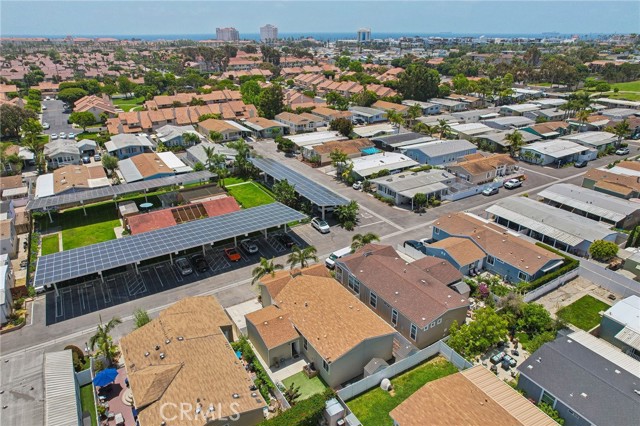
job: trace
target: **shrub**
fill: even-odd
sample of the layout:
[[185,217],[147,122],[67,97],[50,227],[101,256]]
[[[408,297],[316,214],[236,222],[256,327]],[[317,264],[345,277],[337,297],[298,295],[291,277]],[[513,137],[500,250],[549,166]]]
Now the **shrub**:
[[542,402],[537,406],[540,408],[541,412],[542,411],[550,417],[560,425],[563,426],[565,422],[565,420],[559,416],[559,415],[558,411],[553,409],[549,404]]
[[579,267],[579,261],[543,243],[537,242],[536,245],[563,257],[565,262],[564,266],[531,282],[519,282],[518,287],[519,291],[527,292],[535,289]]
[[13,306],[15,310],[20,310],[23,308],[25,299],[23,298],[19,298],[15,300],[14,301]]
[[607,261],[616,256],[619,249],[618,245],[613,242],[602,240],[595,240],[589,248],[589,253],[594,259],[603,261]]
[[326,401],[334,397],[334,393],[331,389],[327,389],[324,393],[314,395],[304,400],[297,402],[295,406],[277,416],[262,422],[258,426],[316,426],[321,419],[325,406]]

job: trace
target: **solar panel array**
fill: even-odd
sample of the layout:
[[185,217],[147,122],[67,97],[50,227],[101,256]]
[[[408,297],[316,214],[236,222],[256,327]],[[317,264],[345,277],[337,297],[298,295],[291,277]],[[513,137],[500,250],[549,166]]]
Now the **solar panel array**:
[[184,250],[270,228],[305,219],[305,215],[280,203],[269,204],[214,217],[203,219],[131,236],[40,257],[37,263],[34,282],[36,288],[130,264]]
[[296,192],[318,206],[333,206],[346,205],[349,201],[340,195],[297,172],[271,159],[257,158],[250,158],[253,165],[269,175],[280,181],[285,179],[294,186]]
[[190,182],[206,181],[215,175],[207,171],[200,171],[198,172],[188,173],[179,175],[119,185],[109,186],[83,191],[79,191],[61,195],[35,199],[30,201],[27,205],[27,211],[36,210],[59,206],[79,203],[83,201],[92,201],[140,191],[174,185],[178,185]]

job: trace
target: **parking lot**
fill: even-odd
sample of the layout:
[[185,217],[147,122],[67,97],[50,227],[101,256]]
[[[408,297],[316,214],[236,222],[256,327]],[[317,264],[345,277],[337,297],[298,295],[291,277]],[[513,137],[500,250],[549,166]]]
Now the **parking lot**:
[[42,112],[42,122],[50,125],[49,129],[44,130],[44,133],[49,135],[54,134],[58,134],[61,132],[68,134],[69,132],[78,133],[82,130],[72,128],[72,125],[67,123],[69,116],[69,114],[63,112],[63,102],[58,100],[46,100],[41,102],[47,109]]
[[[258,263],[260,257],[270,258],[281,256],[291,251],[271,234],[264,238],[254,238],[259,252],[251,255],[239,247],[240,260],[233,262],[223,253],[225,248],[233,247],[233,244],[206,248],[204,255],[209,269],[203,272],[195,270],[188,275],[182,275],[175,263],[177,257],[190,257],[203,252],[199,251],[174,257],[174,264],[167,260],[148,265],[139,266],[137,274],[133,265],[129,266],[126,271],[104,276],[103,280],[97,279],[58,287],[58,292],[51,291],[46,294],[46,324],[50,325],[164,291],[206,279],[231,270],[238,269]],[[300,248],[308,245],[303,239],[291,231],[289,235]]]

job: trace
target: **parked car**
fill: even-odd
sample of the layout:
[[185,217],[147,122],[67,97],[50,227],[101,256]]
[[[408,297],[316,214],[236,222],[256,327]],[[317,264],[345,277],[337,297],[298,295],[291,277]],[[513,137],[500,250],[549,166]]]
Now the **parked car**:
[[283,245],[288,248],[291,248],[295,243],[293,239],[288,235],[283,233],[279,233],[281,234],[276,234],[275,233],[274,238]]
[[240,240],[240,244],[243,250],[249,254],[254,254],[258,253],[259,249],[255,242],[251,239],[247,239]]
[[82,162],[85,164],[89,164],[91,161],[89,156],[87,155],[82,157]]
[[43,129],[46,130],[50,128],[50,124],[46,122],[45,121],[42,125]]
[[230,248],[225,248],[224,251],[225,254],[228,259],[233,262],[236,262],[241,260],[241,256],[237,249],[234,247]]
[[181,275],[185,276],[190,274],[193,273],[193,269],[192,269],[190,264],[186,258],[182,257],[176,259],[175,264],[181,274]]
[[191,257],[191,262],[196,271],[202,273],[202,272],[206,272],[209,268],[209,266],[205,258],[202,254],[198,254]]
[[66,133],[64,132],[60,132],[59,135],[60,139],[65,139],[66,137]]
[[311,225],[322,234],[325,234],[330,232],[330,227],[327,222],[317,217],[314,217],[311,221]]
[[353,189],[357,190],[361,190],[363,187],[362,181],[356,181],[352,186]]
[[498,193],[499,192],[499,188],[497,187],[487,187],[489,188],[485,188],[482,192],[482,194],[486,196],[490,196]]
[[97,162],[101,161],[101,155],[98,153],[94,155],[94,160]]
[[420,251],[421,251],[424,246],[422,242],[415,240],[407,240],[403,242],[403,247],[407,247],[408,246]]
[[504,187],[508,189],[514,189],[519,187],[522,186],[522,181],[521,181],[517,179],[509,179],[504,183]]
[[620,148],[615,151],[615,153],[618,155],[628,155],[630,152],[629,148]]
[[579,168],[583,168],[587,166],[588,162],[587,160],[579,160],[574,163],[574,167]]
[[75,134],[73,132],[69,132],[71,133],[68,133],[67,138],[70,139],[75,139]]
[[502,361],[506,354],[503,352],[501,352],[497,354],[490,358],[490,362],[495,365],[496,365]]
[[49,96],[47,96],[46,95],[45,100],[49,101],[47,100],[51,100]]
[[58,139],[58,135],[54,133],[50,135],[50,139],[52,140],[56,140]]
[[47,107],[45,105],[41,105],[42,110],[47,110]]

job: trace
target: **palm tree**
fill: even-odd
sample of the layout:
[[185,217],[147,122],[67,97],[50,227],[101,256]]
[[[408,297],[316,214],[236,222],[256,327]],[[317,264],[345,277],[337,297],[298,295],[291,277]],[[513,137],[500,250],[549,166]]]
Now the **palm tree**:
[[400,128],[404,123],[404,119],[402,115],[396,111],[394,110],[391,110],[387,111],[387,117],[388,121],[392,123],[397,129],[398,133],[400,129]]
[[613,132],[618,138],[616,145],[617,146],[619,146],[623,138],[630,132],[630,128],[629,124],[626,119],[622,120],[624,121],[617,123],[613,129]]
[[524,139],[522,134],[517,130],[508,135],[504,138],[509,142],[510,142],[509,147],[510,153],[512,157],[515,157],[517,153],[524,144]]
[[275,271],[283,269],[283,266],[279,264],[274,264],[274,257],[270,261],[263,257],[261,257],[259,266],[255,267],[252,271],[253,280],[252,281],[252,285],[259,281],[263,277],[267,275],[275,276]]
[[446,139],[448,138],[451,131],[451,127],[447,122],[446,120],[442,119],[438,121],[438,125],[437,127],[440,134],[440,137]]
[[313,246],[308,246],[302,249],[295,244],[292,248],[292,252],[289,256],[287,262],[290,266],[291,270],[295,268],[298,263],[301,269],[303,269],[309,266],[309,260],[318,261],[317,253],[317,249]]
[[433,134],[436,130],[435,126],[428,125],[424,123],[420,122],[418,122],[413,126],[412,130],[417,133],[427,134],[428,136],[432,136]]
[[375,241],[380,241],[380,237],[374,233],[368,233],[364,234],[356,234],[352,237],[351,250],[353,252],[357,251],[360,248],[366,245]]
[[586,123],[590,115],[590,111],[586,110],[581,110],[576,113],[576,117],[581,124],[580,127],[579,132],[584,126],[585,130],[583,131],[586,131]]
[[407,112],[407,116],[409,124],[410,125],[412,125],[419,116],[420,118],[423,114],[422,108],[419,104],[415,104],[408,108]]
[[113,317],[107,324],[103,324],[101,319],[96,332],[89,340],[89,346],[92,351],[97,347],[97,352],[105,356],[109,362],[112,362],[117,352],[117,346],[113,345],[113,340],[110,334],[115,327],[123,322],[119,318]]

